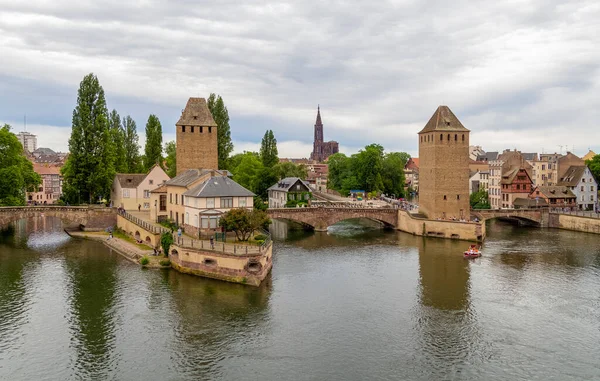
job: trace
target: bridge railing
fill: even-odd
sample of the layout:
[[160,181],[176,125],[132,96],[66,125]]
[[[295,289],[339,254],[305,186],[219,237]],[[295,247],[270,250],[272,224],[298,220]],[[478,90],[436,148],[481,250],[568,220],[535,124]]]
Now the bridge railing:
[[591,218],[600,219],[600,214],[597,212],[592,211],[570,210],[566,208],[552,208],[551,210],[550,208],[550,213],[559,214],[570,215]]
[[139,218],[125,211],[122,211],[118,214],[123,217],[129,221],[150,232],[154,234],[161,234],[166,232],[170,232],[170,230],[164,227],[155,225],[145,220]]
[[203,240],[192,238],[188,236],[178,236],[176,232],[173,235],[174,242],[179,246],[184,248],[205,250],[232,255],[257,255],[266,253],[272,243],[271,236],[269,232],[262,230],[259,232],[268,238],[260,245],[254,245],[248,244],[232,243],[213,241],[212,243],[208,240]]
[[351,204],[335,204],[335,206],[323,205],[314,205],[309,207],[293,208],[271,208],[267,209],[267,212],[305,212],[311,210],[318,210],[322,209],[333,210],[347,210],[349,209],[359,211],[375,211],[394,212],[398,210],[398,208],[387,207],[365,206],[357,207]]

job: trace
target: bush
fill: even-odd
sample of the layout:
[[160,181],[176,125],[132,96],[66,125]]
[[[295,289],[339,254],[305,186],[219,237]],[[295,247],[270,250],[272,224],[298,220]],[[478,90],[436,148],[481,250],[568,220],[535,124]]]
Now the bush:
[[259,234],[254,236],[254,239],[258,241],[258,240],[262,240],[262,241],[266,240],[267,236],[263,234]]
[[166,259],[164,260],[159,261],[159,264],[164,267],[169,267],[171,265],[170,260]]
[[144,266],[148,265],[150,261],[148,257],[144,256],[140,259],[140,263],[143,267]]
[[169,253],[170,247],[173,242],[173,238],[171,234],[167,232],[166,232],[161,235],[161,246],[163,250],[164,256],[167,257]]

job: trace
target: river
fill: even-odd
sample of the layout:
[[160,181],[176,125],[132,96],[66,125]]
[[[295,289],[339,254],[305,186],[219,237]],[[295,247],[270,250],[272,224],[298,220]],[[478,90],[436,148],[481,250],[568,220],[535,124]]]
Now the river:
[[258,288],[193,277],[170,270],[144,270],[111,251],[101,243],[70,238],[62,230],[60,219],[48,218],[15,222],[13,230],[0,236],[0,379],[5,380],[488,380],[600,380],[600,237],[591,234],[517,227],[490,222],[482,259],[463,260],[464,242],[424,238],[393,231],[381,231],[365,223],[352,221],[333,226],[328,234],[289,230],[282,222],[273,226],[275,241],[272,275]]

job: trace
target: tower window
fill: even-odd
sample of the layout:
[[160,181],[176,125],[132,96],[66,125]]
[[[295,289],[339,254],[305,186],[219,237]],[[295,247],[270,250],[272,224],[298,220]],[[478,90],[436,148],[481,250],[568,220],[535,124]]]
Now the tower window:
[[189,127],[191,128],[191,131],[189,132],[194,133],[194,126]]
[[460,200],[460,195],[457,195],[456,199],[457,197],[457,200]]
[[443,134],[440,134],[440,141],[444,140],[443,139]]
[[463,133],[462,135],[462,141],[464,142],[465,141],[465,137]]
[[445,194],[443,197],[443,200],[447,200],[447,196]]
[[454,135],[454,140],[457,141],[457,134]]
[[201,125],[200,129],[200,133],[203,133],[203,128]]
[[185,128],[186,130],[185,126],[182,126],[182,132],[185,132]]
[[211,133],[212,131],[212,127],[209,126],[208,128],[208,132]]
[[450,141],[450,134],[448,134],[447,137],[448,141]]

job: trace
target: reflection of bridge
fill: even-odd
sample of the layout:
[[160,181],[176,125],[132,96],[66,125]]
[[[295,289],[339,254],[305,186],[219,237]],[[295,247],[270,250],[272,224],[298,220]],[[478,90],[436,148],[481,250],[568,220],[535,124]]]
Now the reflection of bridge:
[[103,229],[116,224],[116,210],[112,208],[89,206],[28,206],[24,207],[0,207],[0,228],[4,228],[14,221],[27,218],[47,216],[59,218],[64,221],[82,226],[87,230]]
[[536,209],[507,209],[471,210],[471,217],[476,217],[483,221],[496,218],[515,221],[521,224],[526,224],[544,227],[549,227],[549,212],[547,208],[540,208]]
[[268,209],[269,216],[273,219],[285,219],[295,221],[312,227],[317,231],[326,231],[328,227],[338,222],[349,219],[364,218],[378,221],[382,223],[387,227],[397,228],[398,224],[398,210],[390,208],[365,208],[343,207],[339,206],[337,207],[290,208]]

